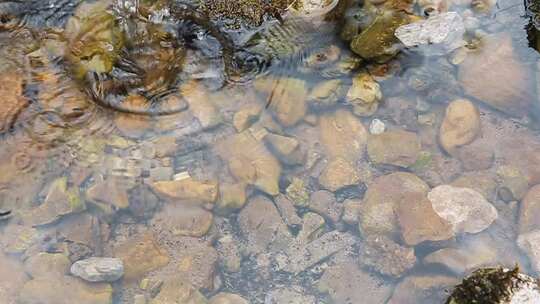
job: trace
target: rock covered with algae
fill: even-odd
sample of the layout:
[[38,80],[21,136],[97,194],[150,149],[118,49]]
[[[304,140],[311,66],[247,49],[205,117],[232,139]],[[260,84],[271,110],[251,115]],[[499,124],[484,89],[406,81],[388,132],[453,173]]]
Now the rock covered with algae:
[[456,286],[447,300],[445,304],[468,304],[472,303],[485,304],[531,304],[540,302],[540,288],[538,285],[538,280],[519,272],[519,266],[511,270],[502,268],[488,268],[476,270],[468,277],[463,280],[462,283]]

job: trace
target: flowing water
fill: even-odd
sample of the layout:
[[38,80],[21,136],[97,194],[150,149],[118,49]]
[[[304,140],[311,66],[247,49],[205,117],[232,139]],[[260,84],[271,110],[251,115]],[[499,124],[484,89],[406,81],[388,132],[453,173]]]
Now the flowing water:
[[[191,3],[162,1],[148,9],[151,1],[1,0],[0,13],[0,304],[213,303],[367,303],[444,303],[452,287],[473,270],[489,266],[520,267],[522,272],[535,276],[540,270],[540,167],[539,101],[540,63],[529,18],[521,0],[418,1],[414,7],[416,15],[433,10],[455,11],[463,18],[466,30],[463,46],[445,54],[434,54],[423,48],[401,49],[394,58],[364,60],[351,51],[343,23],[320,15],[284,14],[280,22],[267,13],[261,26],[229,25],[208,17]],[[71,266],[92,257],[113,257],[122,260],[123,270],[113,264],[92,273]],[[361,11],[355,0],[345,17],[358,25],[373,22],[373,6],[384,1],[367,2]],[[382,33],[370,43],[381,43]]]

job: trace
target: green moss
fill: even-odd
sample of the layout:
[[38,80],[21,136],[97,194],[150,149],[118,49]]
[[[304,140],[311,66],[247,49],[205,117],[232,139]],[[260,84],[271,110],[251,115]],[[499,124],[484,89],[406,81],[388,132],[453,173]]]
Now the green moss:
[[202,0],[201,6],[212,18],[222,18],[229,19],[234,25],[238,25],[243,22],[256,27],[262,23],[266,15],[277,15],[282,13],[294,0],[272,0],[268,1],[260,0],[240,0],[236,1],[224,0]]
[[502,268],[490,268],[480,269],[474,272],[468,277],[463,280],[461,284],[457,285],[445,304],[491,304],[502,303],[509,300],[514,291],[522,280],[519,277],[519,267],[516,266],[513,270],[505,270]]

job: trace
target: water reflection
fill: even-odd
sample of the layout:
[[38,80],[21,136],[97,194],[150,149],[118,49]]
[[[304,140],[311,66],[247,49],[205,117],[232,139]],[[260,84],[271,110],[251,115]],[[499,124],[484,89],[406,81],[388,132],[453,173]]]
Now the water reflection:
[[[443,303],[449,289],[477,267],[520,264],[524,272],[535,275],[538,269],[538,184],[540,180],[540,143],[536,129],[538,55],[527,47],[522,8],[512,1],[500,3],[501,10],[488,3],[418,3],[417,14],[448,9],[460,13],[466,25],[465,46],[445,55],[426,54],[420,49],[401,49],[393,41],[374,62],[357,57],[343,40],[351,40],[373,21],[374,11],[403,9],[403,3],[368,1],[360,14],[358,2],[347,14],[349,27],[341,28],[338,22],[284,15],[283,23],[271,21],[237,36],[242,30],[206,24],[196,17],[182,23],[161,8],[141,20],[129,18],[137,11],[123,5],[130,41],[122,41],[110,26],[118,21],[98,10],[98,21],[83,25],[93,5],[109,5],[104,1],[61,10],[48,24],[49,9],[36,16],[31,12],[16,27],[2,26],[0,33],[0,141],[0,243],[0,297],[8,303],[207,303],[292,303]],[[229,62],[237,75],[227,74],[222,33],[235,43]],[[91,257],[115,257],[123,262],[98,260],[72,271],[72,264]],[[19,18],[20,2],[9,2],[10,13]],[[141,7],[164,4],[144,1]]]

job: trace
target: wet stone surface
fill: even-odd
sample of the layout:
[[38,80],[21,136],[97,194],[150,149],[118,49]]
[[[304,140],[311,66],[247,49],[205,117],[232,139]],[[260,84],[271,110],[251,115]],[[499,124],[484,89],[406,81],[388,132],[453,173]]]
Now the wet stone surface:
[[[538,54],[527,46],[521,1],[508,0],[496,7],[489,1],[270,1],[139,1],[124,0],[54,1],[3,1],[0,6],[0,302],[10,304],[175,304],[389,303],[442,304],[463,278],[479,269],[513,269],[518,263],[524,281],[537,279],[540,269],[540,143],[538,131]],[[447,31],[450,23],[456,25],[454,34]]]

